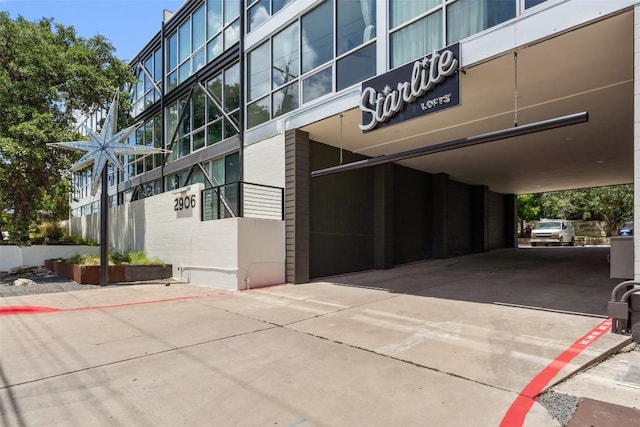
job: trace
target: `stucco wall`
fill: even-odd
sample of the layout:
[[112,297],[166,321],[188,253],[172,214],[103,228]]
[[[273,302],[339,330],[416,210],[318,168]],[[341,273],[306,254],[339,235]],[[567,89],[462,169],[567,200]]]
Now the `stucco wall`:
[[284,188],[285,184],[285,165],[283,161],[285,154],[285,139],[284,134],[279,134],[275,136],[264,140],[259,143],[247,146],[244,151],[244,182],[280,187]]
[[[284,283],[284,221],[249,218],[233,218],[210,221],[201,221],[201,199],[202,183],[187,187],[123,205],[111,209],[109,217],[109,245],[119,251],[144,250],[149,257],[157,257],[173,266],[173,277],[195,284],[227,289],[246,289],[248,281],[252,287]],[[71,220],[71,233],[99,241],[99,220],[96,214]],[[196,202],[195,210],[191,204],[192,199]]]
[[8,271],[14,267],[23,266],[40,266],[44,265],[44,259],[68,258],[77,255],[93,254],[95,255],[99,254],[99,247],[93,246],[59,245],[43,245],[23,247],[8,245],[0,245],[0,271]]

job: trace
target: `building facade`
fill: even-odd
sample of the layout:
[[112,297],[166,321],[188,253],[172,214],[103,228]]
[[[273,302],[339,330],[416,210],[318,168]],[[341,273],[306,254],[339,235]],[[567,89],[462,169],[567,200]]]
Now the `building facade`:
[[[124,158],[126,172],[113,177],[112,206],[126,216],[135,210],[136,231],[112,236],[125,249],[141,248],[174,264],[174,275],[188,281],[240,289],[284,282],[299,283],[331,275],[516,246],[516,194],[635,182],[638,149],[635,64],[638,14],[636,1],[554,0],[277,0],[187,0],[131,63],[139,83],[131,90],[135,119],[145,122],[129,142],[171,149],[171,155]],[[87,233],[91,202],[80,197],[74,221],[78,232]],[[165,232],[189,234],[173,243],[156,231],[158,223]],[[228,251],[235,253],[236,262],[223,262]]]

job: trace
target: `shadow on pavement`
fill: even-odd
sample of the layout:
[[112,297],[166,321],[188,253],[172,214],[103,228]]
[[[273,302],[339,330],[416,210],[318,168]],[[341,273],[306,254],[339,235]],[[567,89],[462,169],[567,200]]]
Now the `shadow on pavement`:
[[398,266],[388,270],[374,270],[322,279],[340,284],[384,289],[396,293],[473,302],[523,306],[537,309],[554,310],[598,316],[607,316],[607,305],[612,288],[624,279],[610,279],[608,256],[610,247],[547,247],[535,248],[501,249],[485,253],[438,260],[433,260]]

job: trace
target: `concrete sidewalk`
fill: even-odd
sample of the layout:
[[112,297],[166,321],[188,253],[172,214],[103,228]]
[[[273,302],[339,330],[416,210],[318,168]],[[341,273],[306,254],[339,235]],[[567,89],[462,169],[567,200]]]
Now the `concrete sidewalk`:
[[[610,334],[603,313],[613,281],[608,278],[605,248],[543,248],[524,250],[508,250],[402,266],[390,270],[358,273],[310,284],[234,292],[184,285],[138,285],[0,299],[0,312],[15,314],[0,317],[0,412],[3,426],[53,425],[234,425],[340,426],[344,425],[557,426],[571,417],[576,405],[552,405],[565,395],[580,401],[574,420],[597,420],[596,426],[636,424],[637,405],[636,371],[618,365],[637,366],[638,350],[605,359],[629,343],[629,337]],[[49,310],[36,315],[39,306]]]
[[[55,425],[230,425],[237,426],[282,425],[290,426],[395,425],[498,426],[526,386],[560,354],[603,322],[600,318],[406,294],[327,283],[316,283],[233,293],[184,285],[146,285],[0,299],[0,306],[38,306],[61,309],[57,312],[0,316],[0,409],[3,426]],[[548,386],[618,349],[630,341],[625,337],[607,334],[592,342],[550,379]],[[548,411],[527,396],[524,426],[559,426]]]

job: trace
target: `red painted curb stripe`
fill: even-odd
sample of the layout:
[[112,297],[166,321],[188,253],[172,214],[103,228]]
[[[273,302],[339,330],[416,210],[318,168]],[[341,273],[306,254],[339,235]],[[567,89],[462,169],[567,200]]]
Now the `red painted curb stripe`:
[[34,314],[57,312],[72,312],[79,311],[96,310],[114,308],[131,306],[151,304],[184,300],[204,298],[210,295],[198,296],[193,296],[179,297],[168,299],[134,302],[110,305],[72,308],[63,308],[61,309],[49,307],[31,306],[14,306],[0,307],[0,316],[7,315]]
[[116,308],[127,307],[131,306],[144,305],[168,302],[197,299],[209,297],[211,295],[197,295],[195,296],[189,296],[155,300],[134,302],[125,303],[109,305],[97,306],[82,307],[66,309],[60,309],[60,311],[68,312],[77,311],[97,310],[104,309]]
[[571,346],[552,361],[535,377],[526,385],[512,404],[506,413],[500,425],[502,427],[511,427],[522,426],[527,415],[534,403],[537,397],[547,385],[558,373],[562,369],[572,360],[589,346],[596,341],[612,328],[612,320],[610,317],[602,322],[589,332],[574,342]]
[[[205,298],[215,296],[227,295],[238,291],[230,291],[222,290],[217,292],[203,295],[188,296],[165,299],[145,301],[125,303],[109,305],[72,308],[61,309],[48,307],[32,306],[14,306],[0,307],[0,316],[6,315],[35,314],[55,312],[68,312],[107,309],[114,308],[160,303]],[[271,286],[251,289],[242,291],[239,293],[277,288],[287,286],[287,284],[280,284]]]
[[0,316],[12,315],[29,314],[34,314],[50,312],[56,312],[61,310],[55,308],[35,306],[8,306],[6,307],[0,307]]

